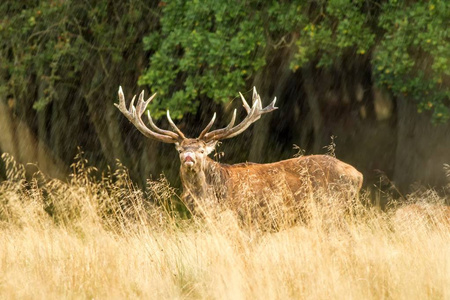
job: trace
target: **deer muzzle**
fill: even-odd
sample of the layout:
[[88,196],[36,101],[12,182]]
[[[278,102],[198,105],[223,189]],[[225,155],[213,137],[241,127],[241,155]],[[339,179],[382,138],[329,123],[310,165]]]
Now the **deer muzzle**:
[[195,154],[192,152],[185,152],[183,156],[183,163],[188,166],[193,166],[195,163]]

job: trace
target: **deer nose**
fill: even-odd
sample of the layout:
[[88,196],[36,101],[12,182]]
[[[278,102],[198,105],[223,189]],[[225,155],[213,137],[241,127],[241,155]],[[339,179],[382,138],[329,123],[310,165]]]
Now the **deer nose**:
[[195,157],[193,152],[185,152],[184,155],[184,160],[187,161],[194,161],[194,157]]

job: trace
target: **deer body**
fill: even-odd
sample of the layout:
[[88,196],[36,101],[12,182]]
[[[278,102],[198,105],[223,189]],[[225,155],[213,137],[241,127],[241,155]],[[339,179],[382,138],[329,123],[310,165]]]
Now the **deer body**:
[[362,185],[363,177],[355,168],[328,155],[312,155],[289,159],[277,162],[264,164],[248,163],[243,163],[232,165],[222,164],[208,158],[202,170],[192,171],[181,165],[180,170],[180,175],[183,188],[183,199],[193,212],[199,204],[207,207],[216,205],[221,203],[230,204],[235,207],[240,205],[242,201],[254,200],[288,193],[297,203],[314,192],[321,191],[348,192],[350,196],[358,192]]
[[183,198],[186,204],[193,210],[200,206],[207,207],[213,206],[219,203],[228,203],[240,206],[243,201],[263,199],[278,195],[290,201],[298,202],[309,195],[320,190],[357,193],[361,188],[363,177],[355,168],[333,157],[325,155],[304,156],[266,164],[244,163],[232,165],[221,164],[207,157],[215,148],[218,141],[236,136],[244,131],[263,114],[276,110],[275,100],[268,106],[262,109],[260,97],[254,88],[251,108],[240,93],[243,105],[247,112],[245,119],[235,126],[236,109],[229,124],[224,128],[210,131],[215,119],[215,115],[197,139],[186,138],[173,122],[167,110],[167,118],[174,131],[164,130],[156,126],[148,112],[148,120],[152,130],[144,124],[141,117],[147,106],[156,94],[144,101],[142,92],[135,108],[133,99],[128,110],[121,87],[119,93],[119,105],[115,104],[119,109],[145,136],[165,142],[175,144],[181,162],[180,171],[180,176],[183,187]]

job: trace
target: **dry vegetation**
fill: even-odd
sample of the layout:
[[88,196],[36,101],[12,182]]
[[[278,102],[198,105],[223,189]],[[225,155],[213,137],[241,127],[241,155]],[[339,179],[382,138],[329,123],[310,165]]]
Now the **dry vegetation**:
[[[132,184],[125,169],[119,165],[116,171],[98,178],[93,177],[97,170],[87,166],[82,157],[78,157],[73,167],[73,174],[67,182],[47,178],[39,172],[26,180],[23,166],[16,164],[12,158],[4,155],[8,179],[0,184],[0,299],[59,299],[64,298],[129,299],[203,299],[435,299],[450,299],[450,229],[443,212],[442,199],[434,193],[414,195],[414,205],[425,209],[406,209],[406,213],[385,212],[353,202],[349,212],[336,214],[331,200],[312,197],[303,209],[309,212],[293,224],[280,204],[267,208],[264,216],[253,216],[251,222],[244,222],[229,209],[209,214],[204,218],[183,218],[172,212],[169,199],[176,199],[176,195],[164,179],[148,183],[147,192],[143,192]],[[422,204],[430,198],[434,204]]]

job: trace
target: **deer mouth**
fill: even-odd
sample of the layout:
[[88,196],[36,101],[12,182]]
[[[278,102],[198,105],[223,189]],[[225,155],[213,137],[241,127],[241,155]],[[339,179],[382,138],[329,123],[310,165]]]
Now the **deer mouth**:
[[184,165],[191,167],[195,164],[195,160],[190,156],[186,156],[184,160]]

